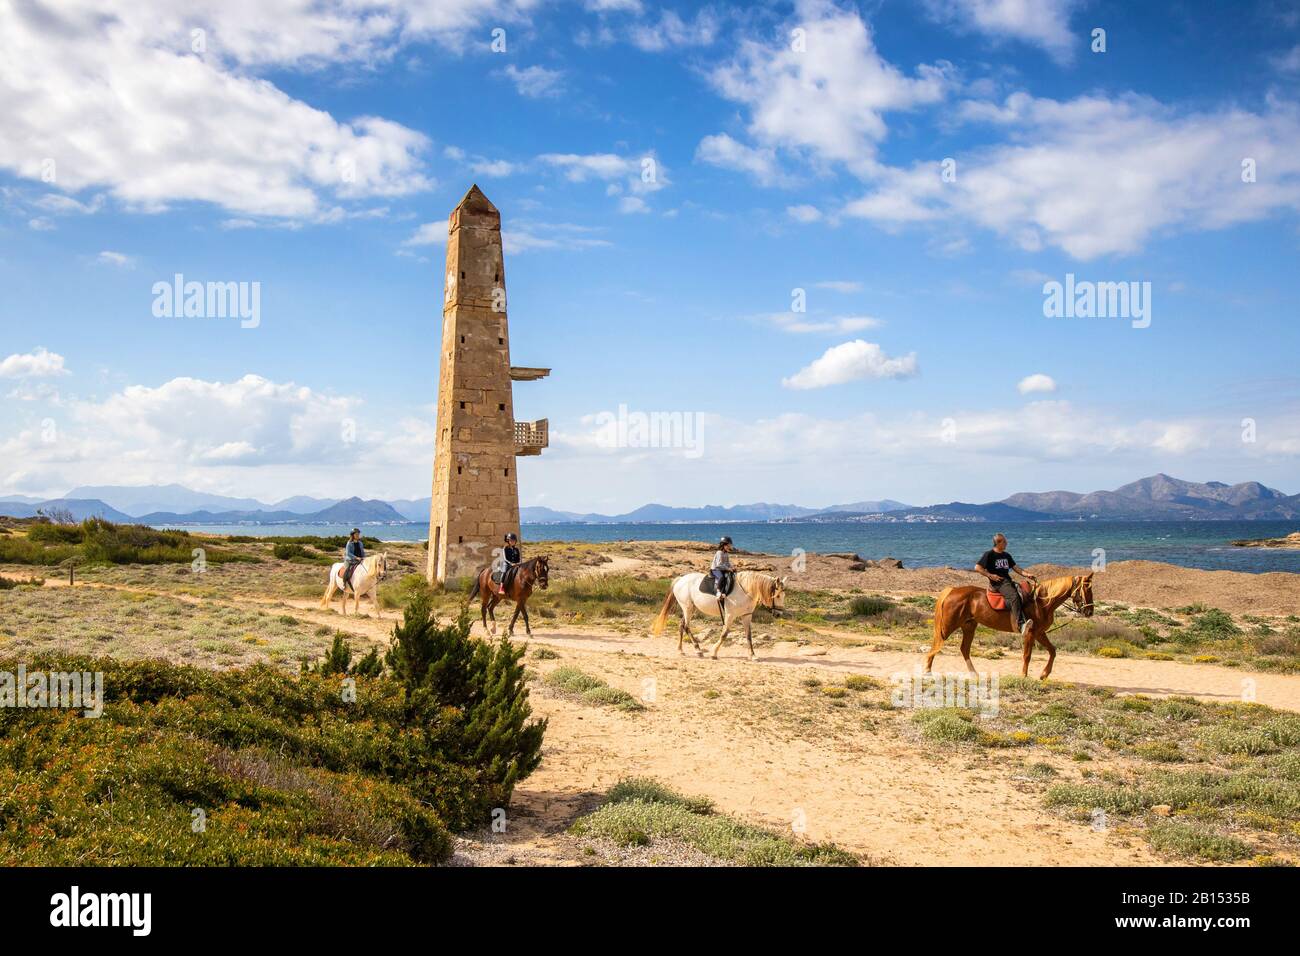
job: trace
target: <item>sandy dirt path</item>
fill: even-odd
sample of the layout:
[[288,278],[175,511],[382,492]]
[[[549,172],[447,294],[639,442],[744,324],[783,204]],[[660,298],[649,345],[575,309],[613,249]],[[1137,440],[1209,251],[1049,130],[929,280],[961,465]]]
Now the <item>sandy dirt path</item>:
[[[1051,815],[1041,805],[1041,786],[1031,782],[1020,764],[991,754],[950,751],[893,731],[814,734],[759,720],[745,710],[755,701],[797,701],[802,679],[815,674],[828,681],[855,672],[883,679],[914,672],[922,665],[922,651],[808,646],[785,642],[760,648],[757,662],[747,661],[743,645],[727,645],[718,661],[677,652],[675,638],[654,638],[599,628],[542,628],[529,641],[559,651],[560,660],[528,662],[543,673],[558,664],[573,664],[642,699],[647,678],[654,680],[655,694],[640,712],[624,712],[555,695],[536,684],[533,709],[550,720],[541,767],[516,790],[508,834],[464,841],[474,862],[559,865],[587,862],[565,829],[615,782],[627,776],[652,776],[684,792],[708,796],[724,812],[814,841],[830,841],[879,863],[911,865],[1132,865],[1160,863],[1137,834],[1122,828],[1098,830]],[[1185,694],[1216,702],[1243,700],[1243,681],[1252,681],[1257,702],[1300,712],[1300,677],[1249,672],[1212,665],[1058,655],[1054,678],[1150,695]],[[236,600],[213,604],[273,604],[369,641],[387,643],[396,617],[345,617],[310,600]],[[976,660],[981,672],[1018,674],[1019,657]],[[950,647],[935,665],[939,672],[961,671],[961,658]],[[1077,772],[1062,762],[1063,775]]]

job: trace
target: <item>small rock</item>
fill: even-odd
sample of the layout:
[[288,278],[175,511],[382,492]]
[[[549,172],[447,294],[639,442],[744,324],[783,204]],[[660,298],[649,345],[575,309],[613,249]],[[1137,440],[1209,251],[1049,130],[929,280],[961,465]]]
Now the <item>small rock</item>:
[[797,656],[811,657],[818,656],[825,656],[827,652],[824,648],[809,646],[805,646],[796,651]]
[[855,561],[849,565],[849,570],[854,571],[863,571],[867,569],[870,563],[863,561]]
[[1159,805],[1154,805],[1151,809],[1154,814],[1164,817],[1168,817],[1171,813],[1171,806],[1166,804],[1161,804]]

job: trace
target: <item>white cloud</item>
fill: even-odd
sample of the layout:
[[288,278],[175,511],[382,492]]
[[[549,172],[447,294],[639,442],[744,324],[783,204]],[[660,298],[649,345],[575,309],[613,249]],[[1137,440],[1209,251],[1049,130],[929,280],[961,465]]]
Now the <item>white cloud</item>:
[[781,312],[762,317],[783,331],[793,333],[853,333],[880,327],[884,322],[871,316],[848,315],[827,317],[810,316],[803,313]]
[[780,168],[775,149],[768,147],[751,147],[741,143],[724,133],[704,137],[698,145],[695,156],[696,161],[719,167],[743,172],[751,176],[762,185],[773,185],[785,182],[787,178]]
[[635,161],[626,157],[608,153],[601,154],[543,154],[537,158],[542,162],[554,166],[563,170],[567,179],[572,182],[581,183],[593,178],[607,181],[629,176],[636,168]]
[[64,364],[65,360],[63,356],[49,351],[43,347],[39,347],[32,352],[12,354],[0,361],[0,378],[26,379],[58,376],[68,374]]
[[1159,450],[1179,455],[1208,448],[1210,444],[1208,437],[1192,424],[1181,423],[1165,426],[1152,445]]
[[[1080,260],[1138,252],[1153,235],[1172,230],[1210,230],[1262,219],[1280,210],[1300,211],[1300,113],[1294,105],[1275,104],[1262,114],[1236,109],[1180,115],[1152,99],[1131,95],[1118,98],[1088,97],[1062,102],[1017,93],[1001,104],[966,103],[961,111],[966,119],[1006,129],[1011,141],[974,152],[958,164],[955,182],[942,183],[934,162],[883,172],[877,189],[847,206],[843,212],[889,226],[950,216],[967,219],[1033,251],[1051,244]],[[1242,180],[1243,157],[1269,173],[1250,183]]]
[[[821,161],[839,163],[861,175],[874,170],[877,145],[887,133],[883,114],[937,101],[946,92],[946,65],[922,65],[911,78],[884,60],[875,47],[869,26],[853,11],[842,9],[822,0],[805,0],[798,5],[798,15],[778,41],[768,44],[744,40],[735,58],[712,71],[710,80],[722,96],[749,107],[748,132],[762,145],[806,152]],[[803,29],[805,51],[795,50],[788,30]]]
[[503,230],[503,246],[506,253],[513,254],[537,250],[556,250],[579,251],[612,246],[609,241],[585,235],[591,230],[566,224],[521,223],[516,228]]
[[105,250],[100,252],[96,258],[99,263],[110,265],[121,268],[130,268],[133,264],[133,259],[129,256],[119,252],[109,250]]
[[629,32],[629,40],[637,48],[647,52],[660,52],[670,49],[682,49],[694,46],[707,46],[714,42],[719,28],[718,17],[708,8],[698,12],[693,21],[686,21],[673,10],[663,10],[657,23],[639,23],[632,26]]
[[1040,46],[1059,60],[1068,61],[1073,57],[1073,45],[1085,41],[1071,30],[1069,21],[1080,0],[926,0],[926,7],[933,18],[962,30],[977,32],[993,40],[1015,39]]
[[56,412],[57,439],[50,441],[39,424],[0,435],[0,461],[22,463],[15,471],[0,474],[0,486],[55,495],[78,483],[151,484],[178,482],[194,488],[246,495],[273,488],[276,494],[360,494],[406,496],[427,483],[434,424],[409,416],[377,414],[367,422],[360,398],[331,394],[291,382],[277,382],[252,374],[228,382],[179,377],[157,386],[131,385],[101,401],[65,400]]
[[34,231],[51,231],[56,228],[52,222],[42,217],[37,217],[28,220],[28,227]]
[[846,280],[828,280],[818,282],[814,284],[815,288],[825,289],[845,294],[862,291],[863,287],[862,283],[858,281]]
[[180,7],[162,0],[67,0],[54,8],[25,3],[0,5],[0,114],[0,167],[39,180],[52,160],[58,189],[70,193],[98,187],[129,208],[152,212],[182,201],[208,202],[240,214],[313,218],[328,211],[330,201],[406,194],[430,187],[419,156],[429,144],[423,134],[379,117],[363,116],[343,121],[290,96],[256,74],[258,70],[315,69],[334,62],[384,60],[407,40],[429,38],[449,41],[489,16],[505,21],[519,16],[519,5],[491,0],[399,4],[394,0],[355,4],[347,0],[267,0],[253,4],[198,0]]
[[1021,394],[1044,393],[1056,392],[1057,386],[1056,381],[1044,373],[1036,373],[1023,378],[1016,387]]
[[420,225],[413,234],[401,244],[405,247],[432,245],[446,245],[448,238],[449,220],[438,220],[437,221]]
[[563,71],[550,69],[537,65],[531,66],[521,69],[512,64],[505,67],[504,75],[512,81],[520,95],[534,99],[559,97],[563,92]]
[[1271,62],[1277,70],[1286,73],[1295,73],[1300,72],[1300,45],[1296,45],[1287,51],[1271,58]]
[[538,155],[537,161],[562,171],[569,182],[582,183],[594,180],[606,183],[605,192],[609,197],[623,196],[618,205],[620,213],[650,212],[648,204],[641,199],[630,199],[624,195],[629,193],[634,197],[645,197],[671,185],[667,168],[652,153],[634,158],[611,153],[581,154],[552,154]]
[[786,211],[788,216],[798,222],[807,224],[818,221],[823,218],[821,211],[814,206],[806,204],[787,206]]
[[858,339],[830,348],[819,358],[793,375],[782,380],[782,385],[787,388],[805,390],[825,387],[867,378],[892,379],[914,376],[918,371],[915,352],[899,358],[889,358],[877,344]]

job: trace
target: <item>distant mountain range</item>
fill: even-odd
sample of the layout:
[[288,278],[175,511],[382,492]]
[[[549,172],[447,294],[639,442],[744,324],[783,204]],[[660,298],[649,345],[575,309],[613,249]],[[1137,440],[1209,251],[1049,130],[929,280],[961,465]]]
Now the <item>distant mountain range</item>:
[[[542,507],[521,508],[521,521],[526,524],[583,523],[663,523],[881,521],[1003,521],[1136,519],[1300,519],[1300,495],[1289,495],[1253,481],[1230,485],[1219,482],[1196,483],[1158,474],[1109,491],[1082,493],[1062,491],[1016,493],[1001,501],[981,504],[958,502],[921,507],[890,500],[853,502],[821,509],[761,502],[746,505],[685,507],[649,504],[622,514],[574,513]],[[218,524],[360,524],[422,522],[428,519],[430,498],[385,501],[355,497],[339,500],[298,496],[274,503],[195,492],[176,484],[161,486],[82,486],[61,498],[48,500],[16,495],[0,498],[0,515],[31,518],[38,510],[65,509],[78,520],[97,515],[116,522],[138,522],[156,525]]]
[[925,521],[1026,521],[1071,519],[1088,520],[1147,520],[1166,519],[1213,520],[1300,519],[1300,494],[1291,496],[1253,481],[1230,485],[1220,482],[1196,483],[1158,474],[1109,491],[1085,493],[1058,491],[1040,493],[1020,492],[998,502],[979,504],[956,502],[919,508],[906,508],[885,514],[819,515],[789,519],[799,521],[838,520]]

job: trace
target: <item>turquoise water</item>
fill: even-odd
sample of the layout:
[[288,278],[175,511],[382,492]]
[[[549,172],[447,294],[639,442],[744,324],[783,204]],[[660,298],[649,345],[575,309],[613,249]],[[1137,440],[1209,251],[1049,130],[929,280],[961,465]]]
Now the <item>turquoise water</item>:
[[[1150,560],[1195,568],[1252,572],[1279,571],[1300,572],[1300,551],[1232,547],[1235,539],[1278,537],[1300,530],[1300,521],[1064,521],[1007,523],[996,528],[990,523],[897,524],[887,523],[796,523],[564,524],[526,525],[520,530],[525,543],[550,540],[613,541],[695,540],[714,543],[721,534],[731,535],[739,549],[789,555],[797,548],[817,553],[854,551],[866,558],[896,557],[908,567],[971,565],[988,546],[993,531],[1001,529],[1009,536],[1009,548],[1022,565],[1044,562],[1090,567],[1095,549],[1104,548],[1107,561]],[[351,529],[345,525],[290,524],[266,526],[234,525],[186,526],[191,530],[213,533],[286,536],[307,535],[344,535]],[[366,526],[365,533],[388,540],[417,541],[427,537],[427,523]]]

